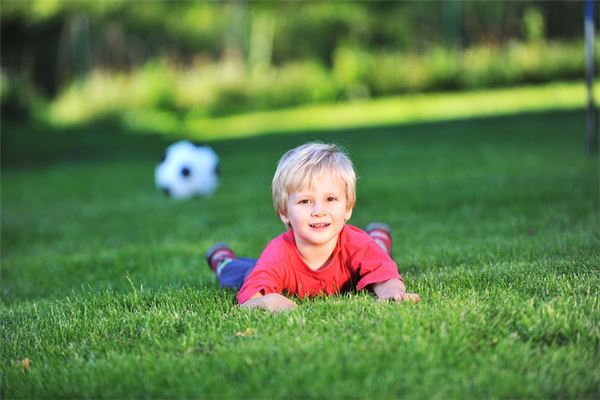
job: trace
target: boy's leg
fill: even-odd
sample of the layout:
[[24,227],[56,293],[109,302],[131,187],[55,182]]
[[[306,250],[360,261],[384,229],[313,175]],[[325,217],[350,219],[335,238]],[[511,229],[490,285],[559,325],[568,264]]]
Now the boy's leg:
[[257,259],[245,258],[238,258],[235,254],[225,243],[218,243],[210,248],[206,253],[206,259],[208,264],[217,276],[219,283],[222,288],[240,289],[247,277],[253,269],[256,264]]
[[374,222],[366,225],[365,231],[374,239],[376,243],[386,251],[388,255],[392,256],[392,241],[391,230],[389,225],[382,223]]

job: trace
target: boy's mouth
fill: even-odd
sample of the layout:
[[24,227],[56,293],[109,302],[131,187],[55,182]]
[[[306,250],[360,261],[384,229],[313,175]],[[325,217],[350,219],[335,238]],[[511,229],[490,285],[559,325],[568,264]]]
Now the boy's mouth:
[[313,223],[308,225],[312,228],[318,229],[327,227],[332,224],[329,223]]

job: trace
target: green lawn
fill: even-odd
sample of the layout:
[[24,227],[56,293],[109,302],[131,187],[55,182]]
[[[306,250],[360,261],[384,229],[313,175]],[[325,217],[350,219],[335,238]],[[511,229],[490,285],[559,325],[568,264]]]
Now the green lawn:
[[[336,131],[314,131],[209,142],[222,158],[222,184],[214,197],[178,202],[162,197],[153,187],[153,168],[167,142],[164,137],[126,134],[100,124],[81,132],[48,132],[42,128],[3,126],[2,210],[0,338],[1,398],[170,398],[174,397],[229,398],[596,398],[600,396],[600,245],[598,159],[587,157],[584,146],[584,114],[576,111],[547,112]],[[284,229],[272,210],[269,187],[277,158],[286,150],[312,138],[346,145],[359,171],[358,202],[351,223],[362,226],[373,220],[387,221],[395,231],[394,255],[409,289],[423,297],[418,305],[377,303],[368,292],[302,301],[295,311],[276,315],[237,308],[233,293],[219,290],[201,255],[215,241],[228,241],[239,255],[258,256],[265,243]],[[36,146],[26,150],[27,137],[36,139]],[[23,368],[21,360],[31,359],[30,368]]]

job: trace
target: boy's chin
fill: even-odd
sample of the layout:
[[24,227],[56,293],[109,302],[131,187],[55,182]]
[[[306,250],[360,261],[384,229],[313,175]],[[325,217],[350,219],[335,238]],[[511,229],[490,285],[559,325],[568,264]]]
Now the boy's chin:
[[335,238],[336,240],[339,235],[341,230],[336,229],[331,226],[326,229],[320,229],[316,230],[312,229],[307,232],[301,235],[305,241],[316,244],[324,244]]

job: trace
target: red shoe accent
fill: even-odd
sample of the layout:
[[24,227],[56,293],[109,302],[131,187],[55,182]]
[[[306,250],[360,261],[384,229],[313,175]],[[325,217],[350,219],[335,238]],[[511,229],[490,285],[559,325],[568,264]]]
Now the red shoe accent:
[[389,227],[387,225],[379,223],[372,223],[366,226],[366,232],[374,239],[376,243],[384,249],[388,255],[392,256],[392,239]]
[[233,259],[237,258],[235,254],[227,245],[222,243],[218,243],[209,249],[206,254],[206,259],[208,264],[212,270],[216,273],[219,265],[224,261],[228,259]]

